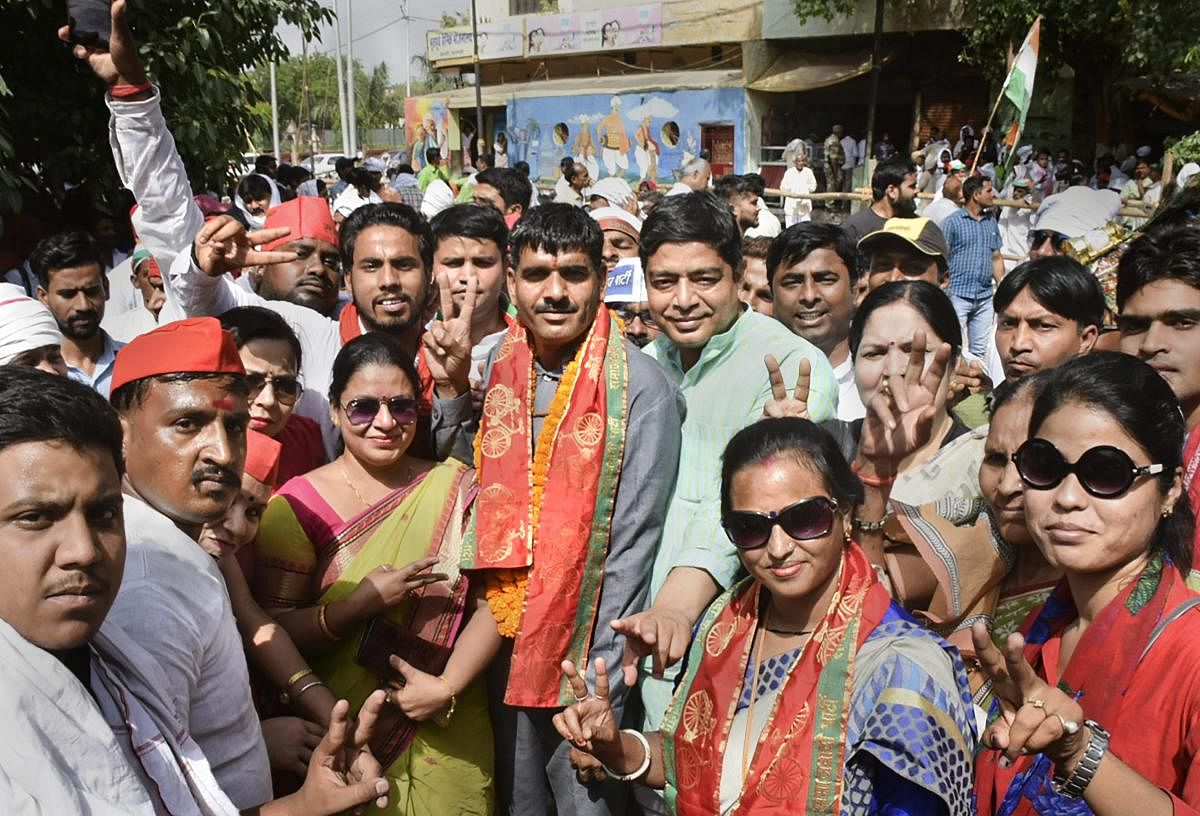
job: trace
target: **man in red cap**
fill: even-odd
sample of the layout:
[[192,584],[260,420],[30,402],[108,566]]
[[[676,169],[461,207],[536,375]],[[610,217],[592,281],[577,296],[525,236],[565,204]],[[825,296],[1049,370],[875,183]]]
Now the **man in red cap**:
[[266,229],[289,228],[289,233],[264,245],[263,250],[277,250],[295,253],[296,260],[251,268],[248,272],[250,284],[258,295],[270,301],[284,301],[314,310],[328,317],[335,317],[338,311],[341,264],[337,231],[325,198],[300,196],[269,210],[265,224]]
[[239,493],[249,419],[244,371],[234,340],[213,317],[169,323],[135,339],[119,352],[113,373],[111,402],[120,416],[126,456],[124,508],[127,550],[124,578],[109,618],[158,660],[171,687],[164,692],[184,702],[192,735],[203,750],[223,791],[241,809],[258,806],[272,797],[268,757],[251,697],[247,667],[225,584],[214,562],[196,541],[204,524],[221,518]]

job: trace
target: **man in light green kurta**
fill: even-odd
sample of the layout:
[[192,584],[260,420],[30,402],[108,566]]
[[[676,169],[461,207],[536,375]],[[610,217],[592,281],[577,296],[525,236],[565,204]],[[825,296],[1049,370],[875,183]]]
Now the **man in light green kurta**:
[[651,608],[620,623],[634,651],[664,652],[643,665],[641,682],[648,729],[657,729],[673,689],[673,669],[662,680],[653,676],[656,666],[682,654],[696,621],[712,599],[734,582],[740,562],[720,523],[720,457],[728,441],[738,430],[762,417],[772,390],[764,355],[778,359],[785,384],[795,384],[801,360],[811,361],[808,415],[816,423],[836,416],[838,385],[829,362],[818,348],[792,333],[779,322],[745,308],[737,296],[742,267],[740,233],[729,208],[707,191],[668,198],[647,218],[642,232],[641,255],[646,274],[650,310],[663,333],[646,348],[683,392],[687,407],[678,472],[652,573]]

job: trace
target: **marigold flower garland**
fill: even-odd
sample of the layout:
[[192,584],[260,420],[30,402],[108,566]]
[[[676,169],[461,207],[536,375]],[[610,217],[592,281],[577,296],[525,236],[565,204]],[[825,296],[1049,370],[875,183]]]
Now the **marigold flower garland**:
[[[535,538],[539,522],[542,499],[549,468],[552,449],[560,425],[565,415],[587,343],[585,339],[566,369],[556,390],[538,437],[530,473],[530,497],[531,503],[530,522]],[[530,568],[493,570],[488,573],[486,594],[488,604],[496,620],[499,634],[503,637],[516,638],[523,614]],[[536,390],[537,378],[535,369],[530,376],[529,409],[532,413]],[[475,463],[477,472],[480,466],[480,432],[475,437]]]

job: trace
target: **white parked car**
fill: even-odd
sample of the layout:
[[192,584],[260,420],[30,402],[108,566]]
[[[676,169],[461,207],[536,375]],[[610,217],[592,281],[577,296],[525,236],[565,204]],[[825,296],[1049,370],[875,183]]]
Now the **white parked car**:
[[342,157],[340,153],[317,153],[303,160],[301,164],[312,172],[314,177],[326,180],[330,180],[336,177],[335,165],[337,160]]

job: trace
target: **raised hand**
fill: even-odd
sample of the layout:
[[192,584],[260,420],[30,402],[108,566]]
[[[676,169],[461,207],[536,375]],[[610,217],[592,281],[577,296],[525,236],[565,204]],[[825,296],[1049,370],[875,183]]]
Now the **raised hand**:
[[691,624],[682,613],[670,609],[656,610],[652,608],[625,618],[612,621],[611,627],[626,638],[622,659],[622,671],[625,684],[631,687],[636,684],[639,662],[647,655],[652,655],[652,672],[655,677],[662,678],[665,670],[682,659],[691,641]]
[[404,682],[391,682],[386,697],[387,702],[398,707],[409,719],[420,722],[427,720],[446,711],[452,700],[452,690],[446,681],[415,668],[397,655],[391,655],[388,661]]
[[934,416],[945,406],[945,397],[941,393],[941,386],[951,354],[950,344],[942,343],[926,369],[926,338],[924,330],[918,330],[913,337],[908,362],[904,372],[885,375],[881,389],[869,400],[859,442],[858,455],[874,464],[876,472],[881,475],[895,475],[901,461],[930,440]]
[[789,396],[781,371],[780,365],[773,355],[768,354],[764,358],[772,390],[772,398],[764,405],[764,417],[796,417],[805,419],[809,418],[808,407],[808,400],[811,377],[811,362],[806,358],[801,360],[794,392]]
[[468,275],[464,301],[461,309],[456,312],[451,291],[452,282],[448,273],[443,271],[438,273],[438,285],[441,307],[441,319],[433,321],[421,339],[426,353],[426,362],[438,388],[440,396],[451,398],[470,391],[471,337],[471,324],[477,296],[478,277],[472,272]]
[[1001,715],[987,728],[982,737],[983,745],[1001,751],[1008,761],[1012,762],[1022,755],[1043,753],[1060,766],[1067,767],[1083,755],[1089,736],[1083,723],[1084,713],[1078,703],[1059,689],[1040,679],[1023,654],[1025,642],[1021,635],[1014,633],[1007,640],[1003,653],[995,646],[984,623],[978,621],[972,628],[972,638],[978,660],[992,682],[992,691],[1001,708]]
[[439,560],[435,557],[427,557],[398,568],[390,564],[379,565],[362,578],[346,599],[357,612],[356,617],[363,619],[379,615],[403,601],[409,594],[427,584],[448,580],[449,576],[445,573],[428,572]]
[[382,768],[367,746],[384,703],[384,691],[375,691],[362,705],[355,725],[350,722],[348,701],[340,700],[333,709],[328,730],[312,755],[303,786],[295,795],[296,807],[287,809],[288,813],[320,814],[337,814],[373,801],[380,809],[387,806],[389,784],[382,774]]
[[986,391],[990,391],[992,384],[990,378],[985,374],[979,361],[975,360],[968,362],[963,358],[959,358],[949,389],[948,402],[953,403],[972,395]]
[[[108,51],[94,47],[74,44],[71,51],[75,57],[86,62],[95,74],[109,86],[120,84],[137,85],[145,83],[147,79],[139,59],[136,46],[125,18],[126,0],[115,0],[111,6],[111,28]],[[58,29],[58,37],[65,42],[71,42],[71,26],[63,26]]]
[[552,721],[561,736],[579,750],[591,754],[620,746],[619,728],[610,701],[606,661],[598,657],[595,661],[596,684],[594,692],[589,690],[586,680],[571,661],[563,661],[562,668],[576,698],[576,702],[554,716]]
[[262,266],[293,261],[297,258],[297,253],[289,251],[259,251],[254,247],[288,235],[291,229],[286,227],[247,232],[242,224],[230,216],[221,216],[208,221],[196,236],[194,243],[194,255],[201,270],[211,277],[219,277],[232,270],[250,266]]

